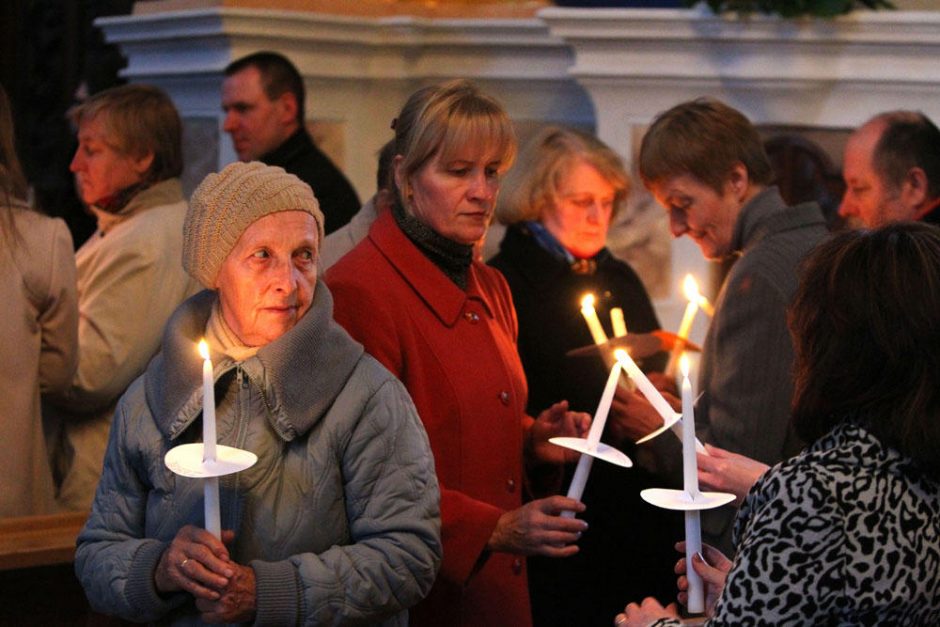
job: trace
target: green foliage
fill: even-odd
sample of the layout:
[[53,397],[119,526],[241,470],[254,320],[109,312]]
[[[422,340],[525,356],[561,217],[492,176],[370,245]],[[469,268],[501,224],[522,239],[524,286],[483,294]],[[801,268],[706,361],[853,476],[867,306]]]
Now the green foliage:
[[[874,10],[883,9],[896,9],[895,5],[889,0],[703,0],[715,14],[734,12],[741,16],[745,16],[756,13],[781,16],[786,18],[807,17],[821,17],[828,18],[849,13],[856,9],[865,8]],[[684,0],[685,6],[694,6],[700,0]]]

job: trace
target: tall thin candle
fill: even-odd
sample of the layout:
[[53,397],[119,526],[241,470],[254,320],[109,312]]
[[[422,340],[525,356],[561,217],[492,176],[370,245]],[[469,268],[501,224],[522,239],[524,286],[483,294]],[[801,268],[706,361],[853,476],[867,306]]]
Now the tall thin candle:
[[[688,301],[677,334],[678,338],[682,340],[687,340],[690,335],[693,322],[699,306],[699,295],[697,283],[692,275],[688,274],[685,278],[683,284],[683,292]],[[672,350],[665,371],[668,376],[675,377],[676,371],[677,361],[685,346],[684,341],[677,341]]]
[[613,333],[615,337],[623,337],[627,335],[627,328],[623,311],[621,307],[615,307],[610,310],[610,314]]
[[597,345],[605,343],[608,339],[598,317],[594,306],[595,302],[595,297],[591,294],[587,294],[582,298],[581,305],[581,313],[585,320],[588,326],[594,342]]
[[[203,383],[203,464],[216,462],[216,443],[217,445],[213,368],[206,340],[200,340],[199,345],[199,352],[203,359],[202,379]],[[219,483],[217,475],[204,479],[204,506],[205,526],[207,530],[218,538],[221,538]]]
[[651,404],[657,412],[663,418],[664,422],[671,422],[675,416],[675,412],[670,405],[650,381],[625,350],[618,348],[615,352],[615,357],[622,365],[625,371],[634,382],[639,390]]
[[[684,353],[679,361],[682,374],[681,393],[682,406],[683,456],[683,467],[684,489],[690,500],[694,501],[700,496],[697,473],[695,426],[691,383],[689,377],[689,359]],[[704,586],[701,578],[693,569],[692,558],[695,554],[700,553],[702,548],[700,514],[699,510],[685,511],[686,557],[686,562],[688,585],[688,612],[696,614],[704,612]]]
[[[591,451],[595,451],[603,433],[621,371],[621,365],[620,361],[615,361],[612,367],[600,401],[587,437],[587,448]],[[593,461],[593,456],[587,453],[582,453],[567,493],[568,497],[577,500],[581,499]],[[568,517],[574,517],[574,511],[564,511],[561,516]]]

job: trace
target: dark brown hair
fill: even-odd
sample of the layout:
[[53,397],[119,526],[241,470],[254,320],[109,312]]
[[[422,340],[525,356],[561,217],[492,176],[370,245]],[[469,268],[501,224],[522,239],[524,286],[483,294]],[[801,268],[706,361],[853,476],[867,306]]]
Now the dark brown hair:
[[267,51],[260,51],[248,55],[232,62],[224,69],[224,76],[231,76],[253,66],[260,72],[262,87],[268,99],[273,101],[288,91],[294,95],[297,105],[297,111],[296,120],[302,128],[305,123],[305,89],[302,77],[297,69],[289,59],[279,53]]
[[15,138],[12,108],[8,96],[0,84],[0,232],[6,245],[13,245],[19,241],[19,234],[16,230],[14,222],[10,213],[10,209],[13,199],[26,200],[27,194],[27,184],[15,148]]
[[819,246],[804,262],[799,287],[790,310],[789,322],[795,348],[794,427],[807,443],[819,438],[844,418],[854,416],[881,441],[917,461],[931,476],[940,477],[940,286],[940,229],[922,223],[898,222],[873,231],[851,231],[839,234]]
[[928,180],[928,194],[930,199],[940,197],[940,131],[927,116],[918,111],[905,111],[901,110],[883,113],[873,118],[886,124],[875,147],[872,159],[874,168],[889,189],[899,191],[912,167],[918,167],[923,170]]
[[682,103],[660,114],[643,137],[639,158],[639,173],[646,187],[676,176],[690,175],[721,195],[733,168],[739,163],[745,165],[750,182],[765,186],[773,182],[774,174],[757,130],[743,114],[719,101],[706,98],[698,99]]

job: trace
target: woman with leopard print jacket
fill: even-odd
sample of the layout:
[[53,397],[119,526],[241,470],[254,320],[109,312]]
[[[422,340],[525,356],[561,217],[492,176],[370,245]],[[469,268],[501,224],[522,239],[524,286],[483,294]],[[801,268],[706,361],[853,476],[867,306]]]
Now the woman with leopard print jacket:
[[[693,566],[708,584],[708,625],[940,625],[940,454],[940,283],[940,230],[916,223],[900,223],[877,230],[842,233],[820,246],[807,260],[789,319],[797,356],[793,422],[798,432],[810,445],[802,454],[767,471],[750,491],[735,524],[736,554],[733,563],[709,546],[706,554],[711,566],[696,558]],[[613,619],[616,626],[683,625],[673,605],[665,609],[650,597],[640,605],[632,603]],[[677,564],[680,591],[687,588],[684,559]]]

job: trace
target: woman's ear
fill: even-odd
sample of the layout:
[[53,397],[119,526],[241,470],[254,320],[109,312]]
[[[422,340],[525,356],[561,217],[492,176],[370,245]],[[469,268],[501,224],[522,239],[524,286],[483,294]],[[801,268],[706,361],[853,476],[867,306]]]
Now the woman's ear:
[[748,171],[745,165],[738,161],[732,168],[728,180],[728,184],[732,193],[739,202],[744,202],[749,198],[750,184]]
[[143,179],[152,166],[154,159],[154,151],[148,151],[139,156],[132,158],[132,165],[134,170],[141,179]]

